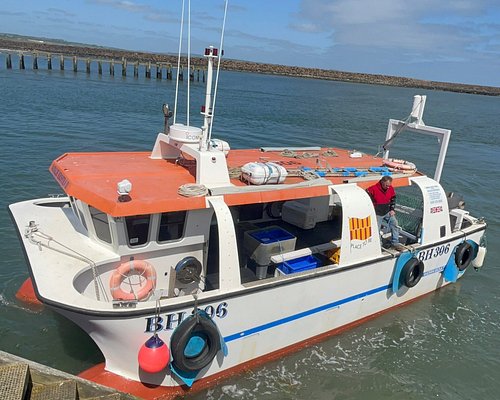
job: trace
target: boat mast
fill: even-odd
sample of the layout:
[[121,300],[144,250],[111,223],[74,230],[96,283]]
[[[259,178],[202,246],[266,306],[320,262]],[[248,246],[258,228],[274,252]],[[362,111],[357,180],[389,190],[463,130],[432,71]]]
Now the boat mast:
[[213,65],[214,59],[218,57],[218,50],[212,46],[205,49],[205,53],[204,55],[207,59],[208,63],[207,68],[207,79],[205,99],[205,104],[202,108],[201,114],[204,116],[204,123],[202,129],[202,137],[200,143],[200,150],[206,150],[208,147],[208,135],[212,117],[212,91],[213,69]]

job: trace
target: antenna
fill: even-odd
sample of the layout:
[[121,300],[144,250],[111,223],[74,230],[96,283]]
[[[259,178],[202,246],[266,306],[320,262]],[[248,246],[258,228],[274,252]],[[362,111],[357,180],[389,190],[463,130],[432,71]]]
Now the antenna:
[[209,133],[207,139],[207,146],[211,139],[213,122],[215,111],[215,107],[217,92],[219,77],[221,58],[223,54],[223,42],[227,12],[228,4],[228,0],[225,0],[224,14],[221,35],[221,39],[219,49],[220,52],[218,58],[218,62],[217,69],[215,86],[214,91],[214,96],[212,109],[211,116],[211,122],[209,128]]
[[178,98],[179,79],[180,69],[180,62],[181,56],[182,42],[183,30],[184,20],[184,16],[185,0],[182,0],[182,7],[181,18],[180,31],[179,40],[178,59],[177,67],[176,82],[176,89],[175,94],[174,111],[174,115],[173,122],[175,125],[176,121]]
[[187,68],[188,79],[187,84],[187,121],[186,125],[190,127],[190,84],[191,78],[190,80],[191,74],[191,28],[191,0],[188,0],[188,41]]

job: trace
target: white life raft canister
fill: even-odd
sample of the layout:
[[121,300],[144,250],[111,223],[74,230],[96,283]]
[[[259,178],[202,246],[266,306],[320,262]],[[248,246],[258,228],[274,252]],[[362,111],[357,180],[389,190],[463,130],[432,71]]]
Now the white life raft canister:
[[255,162],[251,162],[246,164],[241,167],[242,179],[250,183],[255,185],[272,184],[276,184],[283,183],[288,173],[286,169],[280,165],[271,162],[263,163]]

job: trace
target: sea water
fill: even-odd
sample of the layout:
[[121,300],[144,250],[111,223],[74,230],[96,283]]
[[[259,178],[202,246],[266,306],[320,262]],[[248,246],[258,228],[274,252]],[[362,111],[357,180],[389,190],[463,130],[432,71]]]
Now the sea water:
[[[222,382],[216,387],[195,395],[194,399],[451,399],[500,399],[500,209],[499,205],[500,135],[500,98],[442,92],[222,71],[215,109],[213,136],[228,141],[232,148],[267,146],[336,146],[374,154],[385,140],[388,118],[405,119],[410,112],[414,94],[427,94],[426,124],[451,129],[452,134],[442,179],[445,189],[463,194],[469,210],[476,216],[484,216],[488,223],[488,252],[483,270],[475,272],[471,267],[459,282],[318,344]],[[5,70],[5,57],[0,55],[0,334],[0,349],[72,373],[77,373],[103,360],[98,348],[76,325],[45,308],[33,310],[15,299],[15,292],[28,276],[26,263],[7,210],[7,204],[62,192],[47,170],[51,161],[65,152],[108,151],[150,151],[157,133],[163,129],[162,103],[174,104],[175,81],[103,75],[93,73],[39,69]],[[434,137],[415,137],[407,132],[401,134],[391,153],[394,157],[410,159],[432,176],[440,146]],[[204,103],[202,82],[192,82],[190,123],[201,126],[200,106]],[[176,122],[186,123],[186,82],[182,82]]]

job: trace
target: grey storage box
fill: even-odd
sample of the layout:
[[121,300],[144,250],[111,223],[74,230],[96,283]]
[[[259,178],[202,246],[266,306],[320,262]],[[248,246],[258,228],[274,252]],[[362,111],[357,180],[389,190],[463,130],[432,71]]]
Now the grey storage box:
[[246,253],[249,257],[251,259],[261,266],[265,266],[269,265],[271,256],[295,250],[296,237],[291,234],[279,226],[272,226],[261,229],[255,230],[245,232],[244,239],[244,246]]

